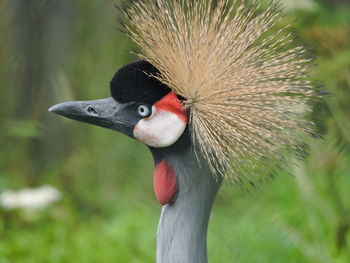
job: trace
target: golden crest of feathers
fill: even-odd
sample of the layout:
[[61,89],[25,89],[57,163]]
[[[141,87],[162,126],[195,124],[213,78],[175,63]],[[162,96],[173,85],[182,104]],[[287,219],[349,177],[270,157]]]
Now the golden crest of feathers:
[[167,85],[177,94],[185,98],[184,106],[190,109],[190,122],[193,139],[215,175],[229,177],[234,184],[254,183],[265,181],[272,177],[273,171],[286,165],[289,152],[299,152],[303,150],[300,139],[305,133],[312,133],[313,125],[306,117],[311,108],[310,102],[318,97],[309,78],[311,66],[311,59],[307,58],[305,48],[297,45],[290,34],[287,26],[277,29],[283,17],[279,5],[273,2],[265,6],[259,0],[250,2],[235,0],[149,0],[139,1],[135,0],[124,11],[124,25],[130,37],[138,46],[141,51],[139,56],[154,65],[162,73],[155,77]]

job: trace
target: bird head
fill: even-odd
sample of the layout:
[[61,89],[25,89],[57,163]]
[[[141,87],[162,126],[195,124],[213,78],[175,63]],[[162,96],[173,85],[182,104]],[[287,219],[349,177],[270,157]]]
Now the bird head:
[[168,87],[156,78],[160,75],[157,69],[148,62],[142,60],[126,65],[117,71],[110,83],[111,97],[103,99],[88,101],[74,101],[61,103],[54,106],[48,110],[68,118],[92,124],[114,130],[120,132],[145,144],[151,149],[155,160],[154,185],[155,194],[159,202],[164,205],[175,200],[176,193],[178,193],[178,184],[175,172],[159,153],[163,150],[158,150],[160,147],[166,151],[178,152],[189,148],[191,142],[188,130],[188,117],[187,112],[183,106],[182,99],[178,96]]
[[183,135],[188,123],[188,119],[187,114],[179,97],[155,77],[160,74],[156,68],[144,60],[141,60],[136,62],[128,64],[117,71],[110,83],[111,97],[109,98],[89,101],[74,101],[61,103],[50,108],[49,111],[56,113],[65,117],[118,131],[123,133],[151,147],[159,148],[171,146]]

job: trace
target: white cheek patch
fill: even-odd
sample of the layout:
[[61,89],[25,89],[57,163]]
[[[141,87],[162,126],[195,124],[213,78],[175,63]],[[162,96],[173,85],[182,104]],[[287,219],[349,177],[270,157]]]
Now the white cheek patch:
[[133,134],[136,139],[150,146],[155,147],[166,147],[171,145],[176,142],[183,133],[185,129],[187,124],[182,120],[175,114],[167,111],[161,110],[156,111],[155,107],[152,107],[152,116],[148,118],[140,120],[136,125],[133,131]]

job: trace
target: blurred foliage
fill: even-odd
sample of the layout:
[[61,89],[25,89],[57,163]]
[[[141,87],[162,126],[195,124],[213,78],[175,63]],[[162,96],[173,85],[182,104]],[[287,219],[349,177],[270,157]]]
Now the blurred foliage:
[[[0,210],[0,262],[36,262],[155,262],[155,235],[160,208],[153,195],[152,157],[144,146],[120,134],[57,117],[47,112],[49,106],[62,101],[92,99],[109,96],[109,80],[118,67],[136,59],[128,51],[134,49],[129,40],[117,30],[114,5],[117,1],[69,0],[6,0],[0,2],[0,33],[0,104],[0,190],[50,184],[61,190],[64,199],[44,211],[34,213]],[[208,242],[210,262],[315,262],[350,262],[350,194],[350,8],[342,1],[319,0],[315,9],[289,11],[287,19],[296,20],[294,30],[300,41],[309,45],[319,65],[320,72],[316,77],[321,87],[330,94],[324,102],[315,107],[315,117],[321,120],[324,140],[310,140],[310,155],[305,162],[295,169],[295,178],[283,174],[272,183],[249,194],[225,185],[217,198],[211,219]]]

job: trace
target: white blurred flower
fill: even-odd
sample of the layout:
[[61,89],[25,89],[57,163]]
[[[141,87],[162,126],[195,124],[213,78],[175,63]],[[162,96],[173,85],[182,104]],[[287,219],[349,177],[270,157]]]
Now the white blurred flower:
[[59,191],[55,188],[51,186],[46,185],[36,188],[27,188],[17,191],[10,190],[6,190],[0,194],[0,204],[3,208],[8,209],[14,209],[19,208],[17,209],[34,210],[39,210],[43,209],[47,207],[51,204],[60,200],[61,195]]
[[287,10],[304,9],[311,10],[317,8],[317,3],[313,0],[280,0],[281,3],[283,3]]

